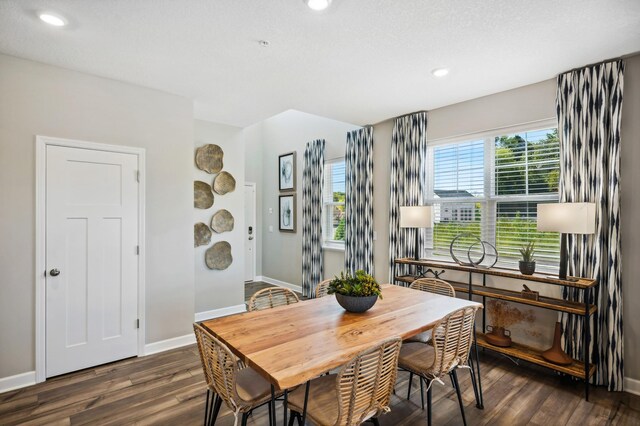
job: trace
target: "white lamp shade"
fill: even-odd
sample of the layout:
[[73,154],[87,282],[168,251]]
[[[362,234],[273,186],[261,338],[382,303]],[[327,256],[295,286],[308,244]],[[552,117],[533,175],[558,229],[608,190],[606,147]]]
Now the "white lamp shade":
[[571,234],[595,234],[595,203],[550,203],[548,204],[538,204],[537,209],[537,231],[557,232]]
[[432,210],[431,206],[400,206],[400,227],[405,228],[432,228]]

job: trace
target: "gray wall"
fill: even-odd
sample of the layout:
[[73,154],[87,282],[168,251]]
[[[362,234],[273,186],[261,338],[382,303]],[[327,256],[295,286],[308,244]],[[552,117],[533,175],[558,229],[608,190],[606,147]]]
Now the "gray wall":
[[35,296],[34,286],[35,214],[35,135],[42,135],[146,148],[147,165],[146,254],[146,339],[149,343],[190,333],[194,309],[193,227],[192,187],[193,167],[193,123],[192,102],[181,97],[8,56],[0,55],[0,208],[0,268],[3,272],[0,289],[0,378],[34,370]]
[[[360,127],[355,125],[341,122],[297,111],[290,110],[277,115],[245,130],[246,152],[246,181],[258,182],[258,230],[262,243],[262,250],[258,254],[258,263],[262,264],[260,275],[301,286],[302,276],[301,266],[302,236],[301,189],[305,147],[307,142],[315,139],[322,138],[326,139],[325,160],[344,157],[346,133]],[[296,233],[279,232],[278,227],[278,155],[296,150],[297,159],[296,190],[297,212]],[[332,277],[344,268],[344,251],[324,250],[325,277]],[[261,158],[261,166],[256,165],[256,157]],[[269,232],[268,226],[273,226],[273,232]]]
[[625,344],[625,376],[633,379],[640,380],[640,317],[635,310],[640,299],[640,198],[638,191],[640,182],[640,54],[626,60],[621,138],[621,215],[623,300]]
[[[244,148],[242,128],[195,120],[195,148],[207,144],[217,144],[224,150],[223,170],[232,174],[236,180],[236,190],[223,195],[214,194],[214,205],[208,210],[194,209],[194,222],[203,222],[209,225],[213,214],[222,209],[228,210],[234,217],[234,230],[220,234],[213,232],[210,245],[194,248],[195,256],[194,260],[195,272],[195,309],[196,313],[204,312],[226,307],[244,304],[244,264],[245,260],[244,241]],[[226,269],[221,271],[208,269],[204,261],[205,251],[215,243],[220,241],[227,241],[231,244],[233,263]],[[212,184],[214,176],[198,169],[194,164],[194,180],[200,180]]]

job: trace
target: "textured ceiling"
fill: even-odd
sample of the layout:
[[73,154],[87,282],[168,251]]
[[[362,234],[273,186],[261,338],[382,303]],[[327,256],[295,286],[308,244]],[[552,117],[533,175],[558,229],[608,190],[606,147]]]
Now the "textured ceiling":
[[[194,99],[196,117],[243,127],[291,108],[356,124],[374,123],[404,113],[442,106],[548,79],[565,70],[601,60],[640,51],[640,0],[334,0],[330,10],[315,14],[299,0],[0,0],[0,52],[166,91]],[[35,17],[38,10],[54,10],[69,19],[70,26],[60,29],[44,25]],[[445,79],[436,79],[429,71],[442,65],[452,70]],[[271,46],[263,48],[257,41],[268,40]]]

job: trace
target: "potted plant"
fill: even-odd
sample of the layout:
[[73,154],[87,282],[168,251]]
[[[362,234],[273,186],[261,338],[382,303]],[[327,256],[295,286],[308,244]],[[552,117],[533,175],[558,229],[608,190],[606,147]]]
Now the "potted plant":
[[535,268],[536,264],[533,255],[535,251],[535,242],[531,241],[525,246],[524,246],[519,250],[522,256],[522,260],[519,261],[519,269],[521,273],[527,275],[531,275],[535,272]]
[[343,272],[332,280],[328,288],[328,294],[335,294],[337,301],[343,308],[349,312],[358,313],[364,312],[371,308],[376,302],[378,297],[382,298],[381,287],[373,277],[362,270],[358,270],[353,277],[351,274]]

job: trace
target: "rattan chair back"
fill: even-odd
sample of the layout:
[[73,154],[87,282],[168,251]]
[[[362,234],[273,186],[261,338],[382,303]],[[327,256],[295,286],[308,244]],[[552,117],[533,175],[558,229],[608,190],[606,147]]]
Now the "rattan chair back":
[[299,302],[299,299],[293,291],[287,288],[281,287],[271,287],[258,291],[253,295],[248,303],[248,311],[254,311],[273,308],[279,306],[288,305]]
[[442,295],[446,296],[455,297],[455,291],[453,287],[447,282],[443,280],[435,278],[419,278],[411,283],[410,288],[418,290]]
[[389,411],[389,401],[396,382],[398,358],[401,345],[401,338],[395,338],[384,342],[376,347],[363,351],[340,369],[336,381],[339,413],[336,425],[358,425],[368,419]]
[[328,279],[320,282],[317,286],[315,292],[315,298],[320,298],[325,296],[328,295],[329,284],[331,283],[332,279]]
[[236,379],[238,371],[244,367],[225,345],[204,329],[201,325],[195,323],[193,325],[204,373],[207,384],[211,390],[221,397],[224,402],[235,411],[242,405],[242,400],[238,395],[236,389]]
[[479,307],[475,306],[473,307],[468,307],[457,310],[438,321],[433,329],[431,342],[434,348],[434,361],[432,367],[425,374],[435,379],[449,373],[455,366],[466,365],[473,340],[475,314]]

